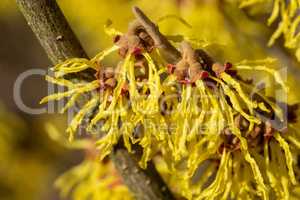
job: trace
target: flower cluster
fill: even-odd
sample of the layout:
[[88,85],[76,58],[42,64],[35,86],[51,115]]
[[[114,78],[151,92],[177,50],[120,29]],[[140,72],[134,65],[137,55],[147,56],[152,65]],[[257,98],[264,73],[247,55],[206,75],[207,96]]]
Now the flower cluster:
[[[297,153],[300,140],[299,135],[288,128],[283,106],[275,103],[272,99],[257,91],[251,81],[244,80],[239,76],[238,72],[246,70],[255,70],[264,72],[272,76],[277,84],[286,92],[288,89],[278,72],[266,66],[273,60],[244,61],[236,64],[227,63],[221,64],[214,61],[204,51],[192,48],[190,44],[184,41],[180,45],[181,58],[174,63],[168,63],[153,40],[141,24],[135,22],[130,25],[127,33],[122,34],[110,28],[108,32],[114,35],[114,46],[100,53],[90,60],[79,58],[70,59],[53,67],[54,77],[46,76],[47,80],[53,83],[67,88],[67,92],[52,94],[41,101],[58,100],[66,97],[70,98],[63,111],[75,105],[76,101],[83,95],[89,94],[90,98],[75,116],[67,129],[71,140],[85,117],[88,116],[88,126],[86,130],[92,134],[97,134],[98,140],[96,144],[100,151],[101,159],[105,158],[121,138],[130,153],[134,144],[138,144],[144,149],[140,164],[142,168],[147,168],[147,162],[156,156],[160,156],[180,185],[180,194],[189,199],[226,199],[230,198],[251,199],[259,198],[268,199],[274,197],[281,199],[289,199],[294,195],[292,191],[298,184],[294,168],[297,168]],[[78,73],[89,68],[96,70],[95,80],[88,82],[77,82],[66,80],[65,75]],[[104,58],[117,50],[121,61],[114,67],[109,67],[104,64]],[[293,116],[292,111],[288,116]]]

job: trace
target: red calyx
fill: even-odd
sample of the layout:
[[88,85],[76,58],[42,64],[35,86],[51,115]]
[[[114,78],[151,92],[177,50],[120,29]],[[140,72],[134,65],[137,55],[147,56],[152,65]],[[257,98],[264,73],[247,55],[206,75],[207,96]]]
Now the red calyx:
[[138,47],[135,47],[131,53],[136,56],[143,54],[142,53],[142,49]]
[[191,84],[194,83],[190,80],[186,78],[187,79],[177,81],[179,82],[179,83],[187,85],[187,84]]
[[199,74],[199,79],[204,79],[209,77],[209,73],[206,71],[201,71]]
[[174,71],[176,67],[174,64],[167,64],[167,72],[170,74],[174,73]]
[[209,73],[207,71],[203,70],[202,70],[194,76],[192,78],[191,82],[194,83],[198,80],[202,80],[209,77]]

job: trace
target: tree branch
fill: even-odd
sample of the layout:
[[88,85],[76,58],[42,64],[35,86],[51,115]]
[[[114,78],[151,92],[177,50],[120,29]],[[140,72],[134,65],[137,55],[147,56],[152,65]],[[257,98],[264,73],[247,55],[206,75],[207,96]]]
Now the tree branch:
[[[118,171],[123,177],[127,178],[123,180],[130,190],[134,192],[136,199],[147,200],[170,200],[174,199],[172,194],[167,187],[157,171],[153,163],[151,162],[148,163],[147,170],[144,171],[140,170],[138,163],[141,157],[141,148],[134,146],[134,157],[128,153],[125,148],[115,148],[115,152],[110,155]],[[139,184],[139,187],[135,186]],[[121,143],[121,147],[123,146]]]
[[87,57],[87,55],[83,49],[79,41],[76,37],[58,6],[55,0],[41,0],[17,0],[19,7],[36,36],[46,52],[51,61],[56,64],[65,60],[69,58],[76,57]]
[[[57,4],[55,0],[16,0],[19,7],[36,36],[40,42],[51,61],[56,64],[69,58],[78,57],[87,58],[87,55],[82,47]],[[145,170],[139,169],[138,162],[139,156],[136,154],[129,154],[127,150],[120,144],[112,153],[112,157],[117,170],[118,170],[124,181],[134,194],[138,200],[151,200],[155,199],[160,200],[169,200],[173,199],[172,195],[154,167],[153,163],[149,163],[149,168]],[[92,78],[93,74],[86,72],[82,78]],[[128,167],[125,171],[124,166]]]
[[166,60],[171,63],[176,63],[181,57],[181,53],[168,41],[166,37],[161,34],[157,26],[142,12],[137,6],[133,7],[133,12],[135,16],[139,22],[145,29],[150,36],[151,36],[155,43],[156,47],[160,48],[161,52]]

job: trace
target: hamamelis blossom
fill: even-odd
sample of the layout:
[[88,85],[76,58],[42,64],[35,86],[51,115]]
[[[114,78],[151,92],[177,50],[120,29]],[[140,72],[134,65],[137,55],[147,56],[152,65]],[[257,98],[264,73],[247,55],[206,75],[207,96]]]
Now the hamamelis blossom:
[[80,164],[70,169],[55,180],[55,187],[59,189],[62,198],[69,198],[75,200],[96,200],[100,199],[107,200],[129,200],[134,199],[132,195],[124,184],[110,160],[99,162],[97,155],[97,150],[95,147],[94,140],[90,138],[88,139],[79,139],[69,144],[66,139],[60,134],[58,129],[52,123],[46,123],[45,128],[50,138],[58,144],[70,150],[80,150],[84,152],[85,158]]
[[[132,144],[139,144],[143,149],[143,153],[140,163],[141,167],[146,168],[147,162],[155,156],[160,156],[167,165],[169,171],[176,179],[181,194],[189,199],[275,199],[291,199],[294,195],[293,190],[299,186],[295,173],[297,166],[297,154],[299,146],[299,135],[289,129],[290,125],[284,117],[284,110],[270,98],[256,91],[253,83],[243,80],[237,73],[241,71],[259,71],[271,75],[275,81],[285,92],[289,90],[277,71],[267,67],[273,60],[244,61],[236,64],[227,63],[221,64],[213,61],[204,51],[192,48],[190,44],[184,41],[180,45],[181,58],[174,63],[168,63],[145,29],[139,23],[135,22],[130,25],[127,33],[123,34],[112,29],[106,31],[114,36],[114,46],[100,53],[90,60],[77,58],[70,59],[53,67],[54,77],[46,76],[47,80],[53,83],[67,88],[66,92],[53,94],[43,99],[42,103],[52,100],[59,100],[68,96],[69,100],[63,111],[65,111],[74,105],[82,95],[91,97],[74,117],[67,130],[72,140],[83,119],[88,115],[88,126],[86,130],[92,134],[97,134],[99,139],[96,144],[99,149],[101,159],[105,158],[112,150],[115,145],[122,139],[128,151],[132,152]],[[89,68],[96,70],[95,80],[88,82],[77,82],[66,80],[64,75],[73,74],[83,71]],[[116,67],[111,68],[104,65],[104,59],[116,50],[119,54],[120,60]]]
[[274,0],[270,1],[264,0],[240,0],[241,4],[240,5],[241,8],[256,6],[260,4],[268,4],[272,3],[273,8],[270,16],[268,19],[268,25],[272,25],[276,22],[279,21],[279,22],[275,31],[271,37],[268,44],[272,46],[280,36],[284,36],[284,44],[287,48],[295,50],[295,55],[300,62],[300,33],[299,31],[300,17],[299,13],[300,9],[300,2],[297,0],[292,0],[288,1],[282,0]]
[[89,160],[87,159],[67,172],[57,179],[55,185],[61,190],[61,194],[64,198],[72,194],[72,199],[76,200],[91,199],[96,200],[100,199],[107,200],[130,200],[134,198],[132,196],[125,185],[123,184],[121,179],[116,172],[111,162],[105,163],[100,163],[95,160]]

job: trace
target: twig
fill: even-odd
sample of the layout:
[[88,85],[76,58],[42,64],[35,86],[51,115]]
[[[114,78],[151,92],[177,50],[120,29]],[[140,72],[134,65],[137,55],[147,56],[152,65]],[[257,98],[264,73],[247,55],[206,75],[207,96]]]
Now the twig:
[[[17,4],[25,17],[29,25],[37,37],[51,61],[56,64],[69,58],[78,57],[87,58],[87,55],[69,25],[63,14],[59,8],[55,0],[17,0]],[[154,199],[169,200],[173,199],[172,195],[154,167],[151,167],[145,170],[138,167],[138,160],[139,158],[137,154],[130,155],[122,145],[114,150],[112,157],[115,165],[124,181],[132,191],[138,200],[150,200]],[[85,78],[91,78],[92,74],[85,72]],[[124,170],[124,166],[128,166],[128,170]],[[154,166],[153,165],[150,161],[150,166]]]
[[50,59],[54,63],[58,63],[63,61],[69,58],[76,57],[87,57],[87,55],[83,49],[79,41],[73,32],[63,14],[57,5],[56,1],[36,0],[17,0],[19,7],[26,19],[29,25],[32,29]]
[[142,12],[137,6],[133,7],[133,12],[135,16],[137,19],[145,29],[150,36],[151,36],[155,43],[156,47],[160,48],[161,52],[165,58],[168,62],[173,63],[177,62],[181,57],[181,55],[179,51],[161,34],[157,26]]
[[[139,168],[138,162],[141,156],[141,149],[135,146],[135,159],[132,159],[132,155],[128,154],[126,149],[122,148],[118,148],[111,156],[112,159],[117,169],[125,179],[124,180],[125,184],[129,187],[130,190],[134,192],[136,199],[151,200],[170,200],[174,199],[172,194],[167,187],[155,168],[154,164],[151,162],[149,162],[146,171],[141,171]],[[139,184],[139,187],[135,186]]]

